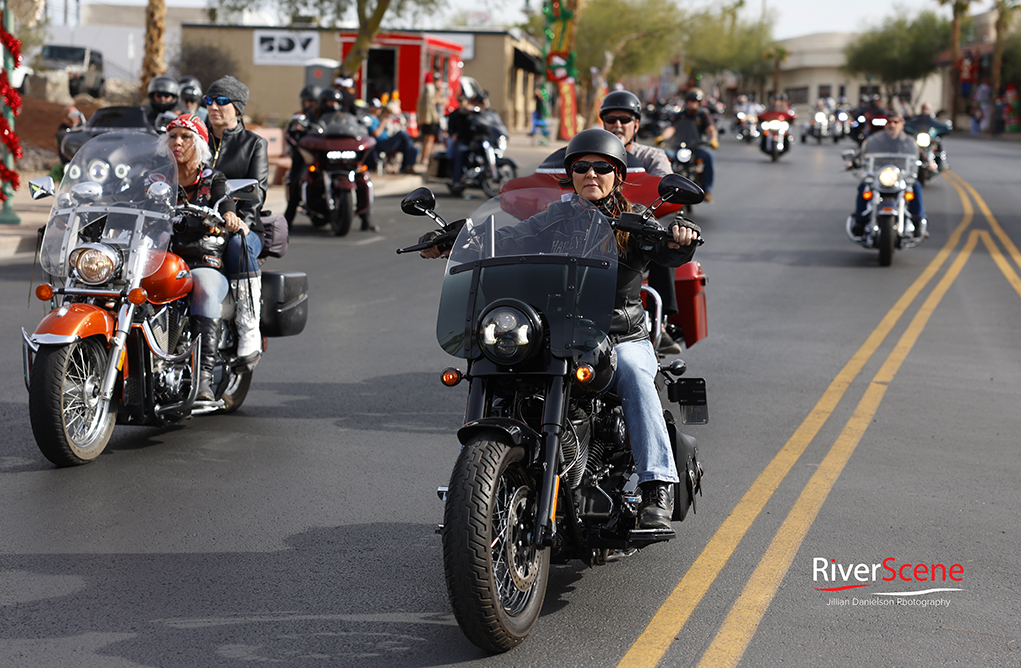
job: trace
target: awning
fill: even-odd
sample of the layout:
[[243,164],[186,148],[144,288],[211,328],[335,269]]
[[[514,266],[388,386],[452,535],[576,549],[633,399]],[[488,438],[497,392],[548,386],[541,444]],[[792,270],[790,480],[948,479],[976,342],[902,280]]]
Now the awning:
[[545,70],[544,64],[540,57],[527,53],[516,47],[514,48],[514,68],[525,70],[534,74],[542,74]]

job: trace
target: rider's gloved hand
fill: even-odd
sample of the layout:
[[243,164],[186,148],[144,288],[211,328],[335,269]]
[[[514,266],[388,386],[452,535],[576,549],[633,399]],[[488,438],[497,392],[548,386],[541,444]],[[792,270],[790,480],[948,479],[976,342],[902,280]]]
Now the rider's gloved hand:
[[719,147],[719,143],[718,139],[714,138],[710,140],[710,145],[713,149],[717,149]]
[[655,144],[658,146],[663,145],[661,144],[665,141],[662,135],[655,137]]

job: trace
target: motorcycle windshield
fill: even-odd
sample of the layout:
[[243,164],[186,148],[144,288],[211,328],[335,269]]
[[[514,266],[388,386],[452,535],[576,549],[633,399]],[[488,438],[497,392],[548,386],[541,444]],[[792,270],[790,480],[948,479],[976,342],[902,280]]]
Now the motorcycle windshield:
[[118,249],[123,261],[120,279],[128,282],[146,277],[156,271],[162,263],[172,235],[171,214],[177,191],[177,165],[171,153],[164,147],[160,147],[156,136],[137,132],[111,132],[97,136],[83,145],[66,167],[45,230],[40,253],[40,264],[47,273],[64,279],[70,275],[69,257],[74,249],[86,243],[100,243]]
[[[561,357],[572,357],[597,347],[609,331],[616,285],[617,249],[614,233],[607,219],[588,201],[556,189],[523,189],[508,192],[485,203],[466,221],[451,251],[443,282],[436,334],[441,347],[452,356],[473,359],[481,354],[475,325],[488,305],[502,299],[516,299],[533,307],[541,316],[548,331],[552,353]],[[530,217],[524,212],[541,211]]]

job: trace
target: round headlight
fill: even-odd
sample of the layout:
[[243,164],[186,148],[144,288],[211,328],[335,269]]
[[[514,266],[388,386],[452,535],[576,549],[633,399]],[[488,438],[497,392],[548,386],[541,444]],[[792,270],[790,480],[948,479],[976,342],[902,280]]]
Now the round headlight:
[[80,179],[82,172],[81,167],[77,164],[72,164],[67,170],[66,174],[70,179],[75,180]]
[[900,169],[893,166],[885,166],[880,172],[878,178],[881,185],[888,187],[890,187],[896,184],[900,177]]
[[78,278],[83,282],[90,285],[98,285],[109,281],[120,267],[120,255],[113,249],[101,244],[90,244],[71,251],[70,259]]
[[690,161],[692,156],[692,151],[686,148],[678,149],[677,156],[678,160],[685,163]]
[[815,115],[815,119],[817,122],[824,123],[827,121],[827,115],[823,112],[817,112]]
[[493,305],[479,320],[477,334],[480,347],[485,356],[495,363],[503,365],[517,364],[530,358],[539,347],[541,335],[541,328],[535,316],[516,306],[498,303]]
[[508,144],[508,138],[504,135],[500,135],[497,144],[497,148],[501,151],[506,151]]
[[929,146],[931,142],[931,139],[928,133],[922,133],[917,134],[916,142],[919,147],[925,148]]
[[88,175],[90,180],[98,183],[102,183],[106,181],[110,172],[110,168],[109,164],[101,160],[93,160],[88,166]]

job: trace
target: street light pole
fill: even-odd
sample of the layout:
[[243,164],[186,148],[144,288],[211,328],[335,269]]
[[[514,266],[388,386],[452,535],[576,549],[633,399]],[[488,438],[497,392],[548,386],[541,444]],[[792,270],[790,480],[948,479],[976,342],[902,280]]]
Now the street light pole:
[[[5,181],[2,186],[5,195],[0,213],[0,224],[16,225],[20,224],[21,220],[10,206],[10,199],[13,194],[13,186]],[[4,31],[11,35],[13,28],[13,21],[7,0],[3,0],[2,26]],[[4,47],[3,62],[3,67],[9,81],[14,68],[13,55]],[[15,123],[13,111],[4,99],[3,112],[11,132],[14,132]],[[8,170],[14,170],[16,165],[14,156],[5,144],[3,148],[4,156],[3,161]]]

